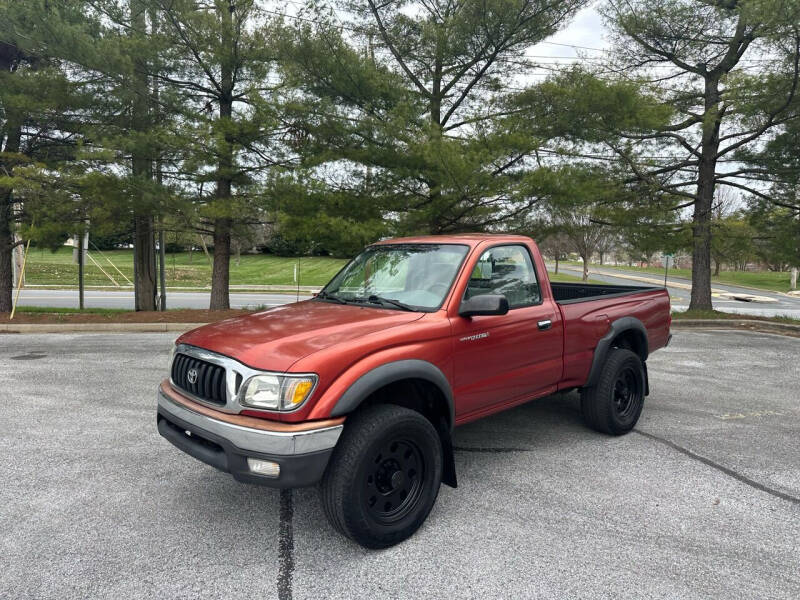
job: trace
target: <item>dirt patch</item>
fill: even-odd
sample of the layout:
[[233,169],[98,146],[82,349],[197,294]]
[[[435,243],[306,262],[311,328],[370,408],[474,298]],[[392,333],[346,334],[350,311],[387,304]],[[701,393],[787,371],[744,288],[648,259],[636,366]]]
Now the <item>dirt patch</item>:
[[13,321],[9,319],[10,313],[0,313],[0,324],[12,323],[17,324],[85,323],[210,323],[237,316],[247,315],[254,311],[238,309],[212,311],[204,310],[184,309],[186,310],[171,310],[164,312],[157,312],[143,311],[139,312],[93,313],[29,313],[21,312],[16,314]]

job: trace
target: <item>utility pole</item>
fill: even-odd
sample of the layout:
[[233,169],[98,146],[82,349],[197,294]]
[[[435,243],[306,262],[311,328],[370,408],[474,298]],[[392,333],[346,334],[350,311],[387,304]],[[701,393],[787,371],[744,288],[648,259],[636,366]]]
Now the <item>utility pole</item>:
[[158,282],[159,274],[158,269],[159,257],[156,252],[157,250],[157,242],[156,244],[157,237],[155,229],[155,217],[153,220],[153,234],[151,239],[152,245],[154,282],[153,291],[153,310],[158,311],[159,309],[159,293],[158,289],[159,287]]
[[136,282],[137,282],[137,267],[136,248],[136,244],[134,240],[133,249],[133,270],[134,292],[134,311],[139,305],[138,301],[139,291],[139,287]]
[[[23,245],[17,245],[12,251],[12,287],[18,287],[19,281],[21,277],[20,272],[19,255]],[[15,233],[12,237],[12,241],[16,243],[20,242],[18,237]]]
[[86,234],[79,233],[75,235],[75,239],[77,246],[77,253],[79,288],[79,310],[84,310],[84,239]]
[[[159,236],[159,265],[160,269],[159,273],[160,277],[160,288],[161,292],[160,297],[160,311],[167,311],[166,299],[165,252],[165,239],[163,225],[163,218],[160,219]],[[159,173],[159,179],[160,177],[160,171]]]
[[[790,273],[790,290],[793,291],[797,290],[798,276],[798,270],[799,272],[797,261],[795,264],[791,266]],[[794,256],[796,262],[800,257],[800,236],[795,236],[795,240],[796,242]],[[800,213],[799,211],[797,216],[798,222],[798,232],[800,232]],[[797,195],[798,200],[800,200],[800,186],[798,186]]]

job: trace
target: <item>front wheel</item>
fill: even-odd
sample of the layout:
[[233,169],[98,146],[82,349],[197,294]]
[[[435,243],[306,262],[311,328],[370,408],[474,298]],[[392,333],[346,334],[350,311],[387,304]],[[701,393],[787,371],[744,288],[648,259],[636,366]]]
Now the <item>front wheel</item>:
[[581,391],[581,408],[584,418],[589,426],[598,431],[613,435],[621,435],[633,429],[638,421],[643,407],[645,394],[645,381],[644,370],[640,357],[629,349],[614,348],[609,351],[606,362],[596,385]]
[[425,521],[437,498],[442,476],[442,447],[438,432],[421,413],[394,405],[375,405],[350,417],[321,483],[322,504],[328,520],[339,531],[365,547],[374,549],[389,547],[410,537]]

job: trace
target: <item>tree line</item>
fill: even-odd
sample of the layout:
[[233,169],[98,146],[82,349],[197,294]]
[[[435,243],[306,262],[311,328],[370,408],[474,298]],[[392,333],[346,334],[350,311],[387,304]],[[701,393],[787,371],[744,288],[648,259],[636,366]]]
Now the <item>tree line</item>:
[[640,248],[690,247],[694,265],[691,308],[711,308],[710,276],[724,233],[717,218],[724,198],[736,191],[740,210],[747,210],[748,236],[782,249],[781,264],[800,265],[800,102],[797,91],[800,68],[800,5],[794,0],[673,0],[659,2],[605,0],[598,5],[612,39],[608,49],[581,49],[568,61],[544,61],[531,50],[564,27],[589,0],[383,0],[317,0],[287,4],[253,0],[0,0],[0,313],[11,310],[11,250],[28,239],[53,247],[88,228],[96,236],[128,235],[134,244],[136,310],[155,309],[156,271],[155,240],[168,232],[201,234],[213,253],[210,309],[227,308],[231,247],[255,228],[267,227],[296,252],[326,251],[346,255],[379,238],[391,235],[511,230],[553,240],[570,232],[588,250],[609,233]]

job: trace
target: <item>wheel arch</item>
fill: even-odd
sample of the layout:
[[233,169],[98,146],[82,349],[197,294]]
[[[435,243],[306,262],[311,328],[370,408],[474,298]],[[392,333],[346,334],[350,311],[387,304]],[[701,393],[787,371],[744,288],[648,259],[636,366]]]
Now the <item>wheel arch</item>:
[[590,387],[596,384],[599,378],[608,353],[611,348],[618,347],[629,349],[639,356],[645,371],[646,393],[649,393],[649,385],[647,379],[646,361],[649,355],[649,344],[647,330],[643,323],[637,318],[628,316],[616,320],[610,324],[609,330],[597,343],[588,377],[584,387]]
[[451,435],[455,419],[455,414],[452,390],[448,379],[440,369],[433,364],[423,360],[409,359],[386,363],[375,368],[362,375],[341,395],[331,412],[331,417],[347,415],[365,406],[384,403],[394,404],[418,411],[430,420],[439,433],[444,451],[443,482],[452,487],[457,485]]

